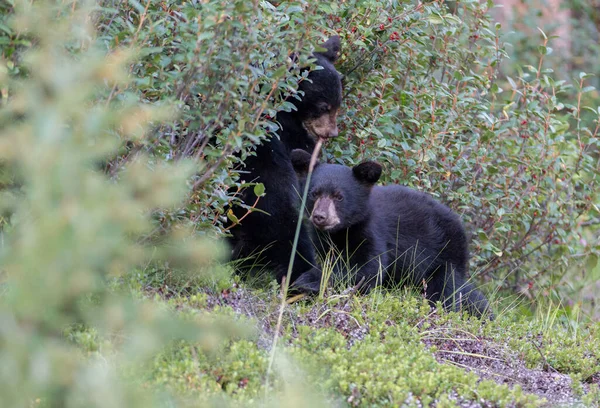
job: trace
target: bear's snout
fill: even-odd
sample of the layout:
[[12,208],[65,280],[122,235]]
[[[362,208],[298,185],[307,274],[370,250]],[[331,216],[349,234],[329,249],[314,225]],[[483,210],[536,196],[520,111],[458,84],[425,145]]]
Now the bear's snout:
[[313,210],[310,219],[314,226],[321,230],[330,230],[340,224],[340,220],[336,209],[334,199],[328,196],[324,196],[317,199],[315,202]]
[[303,126],[312,137],[316,139],[328,139],[337,137],[339,135],[339,131],[337,125],[337,109],[328,113],[322,115],[317,118],[307,120],[302,123]]
[[319,225],[324,225],[326,222],[326,214],[325,214],[322,212],[313,212],[313,217],[312,215],[313,222],[314,224]]
[[338,136],[339,135],[339,131],[336,123],[334,123],[333,126],[328,129],[328,132],[327,137],[330,138],[334,138]]

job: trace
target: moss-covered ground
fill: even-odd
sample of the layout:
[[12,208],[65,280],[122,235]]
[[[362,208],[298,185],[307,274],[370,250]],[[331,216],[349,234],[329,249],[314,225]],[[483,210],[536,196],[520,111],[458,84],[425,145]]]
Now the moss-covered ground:
[[[275,282],[243,283],[237,278],[217,277],[208,283],[158,271],[134,271],[114,286],[131,291],[135,296],[148,298],[188,318],[208,314],[231,317],[233,323],[247,327],[247,336],[224,340],[215,337],[213,352],[207,352],[196,344],[175,342],[143,367],[124,370],[124,376],[135,379],[151,392],[164,392],[170,406],[247,406],[256,405],[287,406],[351,406],[374,407],[410,406],[469,407],[600,406],[600,323],[566,318],[556,305],[534,315],[524,313],[516,301],[494,300],[496,319],[488,322],[432,308],[419,295],[403,289],[373,292],[366,296],[355,295],[352,290],[334,291],[321,298],[305,298],[286,303],[281,315],[281,294]],[[109,355],[113,346],[113,340],[99,337],[94,330],[73,330],[69,334],[88,355]],[[278,343],[273,347],[276,331]]]

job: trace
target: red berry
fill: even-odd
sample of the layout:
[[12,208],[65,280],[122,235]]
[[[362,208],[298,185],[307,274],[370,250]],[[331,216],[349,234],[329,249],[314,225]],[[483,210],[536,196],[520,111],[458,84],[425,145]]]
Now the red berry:
[[385,26],[382,22],[379,26],[380,31],[381,30],[384,30],[385,28]]

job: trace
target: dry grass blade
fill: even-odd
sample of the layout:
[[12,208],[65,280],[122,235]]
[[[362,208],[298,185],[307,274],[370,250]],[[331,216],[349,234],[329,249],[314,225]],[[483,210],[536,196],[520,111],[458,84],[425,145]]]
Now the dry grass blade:
[[306,297],[306,294],[302,293],[294,296],[288,299],[287,299],[286,303],[289,304],[295,303],[296,302]]

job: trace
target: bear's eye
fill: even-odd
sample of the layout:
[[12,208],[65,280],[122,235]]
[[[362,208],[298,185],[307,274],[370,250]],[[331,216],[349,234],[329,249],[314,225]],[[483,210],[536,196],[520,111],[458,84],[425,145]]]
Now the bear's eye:
[[317,198],[317,192],[313,190],[309,192],[308,197],[309,198],[313,200],[316,198]]
[[343,201],[344,198],[342,194],[341,193],[338,193],[334,194],[333,198],[337,201]]
[[322,104],[320,104],[318,108],[319,108],[319,112],[323,114],[326,113],[328,113],[331,109],[329,105],[324,103]]

